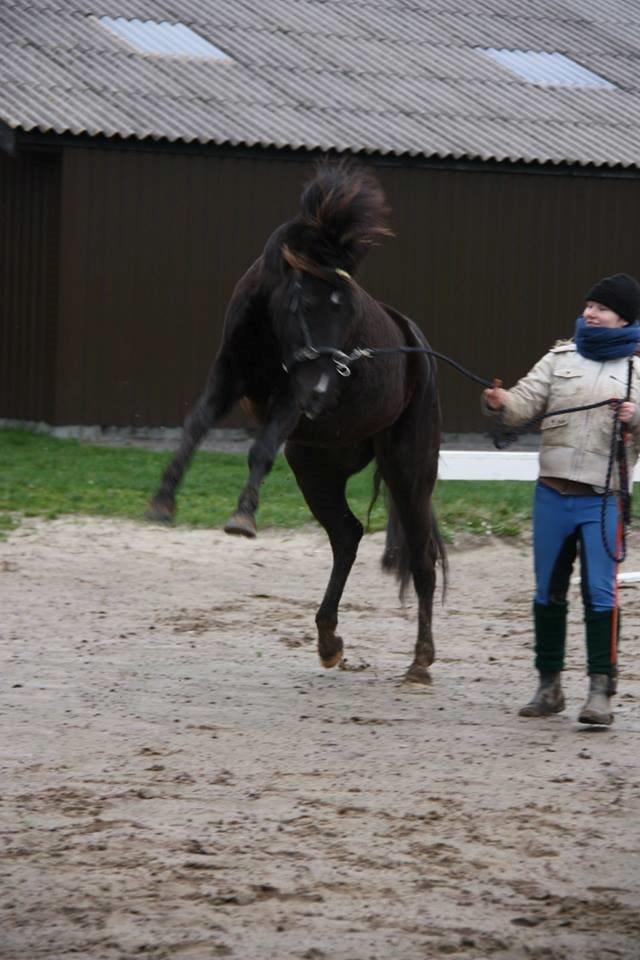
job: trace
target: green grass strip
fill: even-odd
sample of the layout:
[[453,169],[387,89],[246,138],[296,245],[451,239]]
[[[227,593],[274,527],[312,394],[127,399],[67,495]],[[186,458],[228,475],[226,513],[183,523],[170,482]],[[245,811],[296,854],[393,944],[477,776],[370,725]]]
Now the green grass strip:
[[[131,447],[110,448],[16,430],[0,430],[0,537],[15,526],[21,516],[52,518],[70,514],[142,519],[149,497],[157,487],[161,473],[171,458],[171,453],[157,453]],[[436,489],[435,506],[441,530],[448,540],[459,531],[515,537],[526,529],[530,520],[533,483],[504,481],[440,481]],[[220,527],[232,512],[247,475],[245,455],[198,452],[179,491],[177,524],[201,527]],[[285,459],[280,455],[263,485],[258,519],[259,527],[295,528],[313,521]],[[365,523],[372,490],[372,467],[350,480],[347,494],[354,513]],[[372,514],[371,530],[384,530],[386,515],[381,497]]]

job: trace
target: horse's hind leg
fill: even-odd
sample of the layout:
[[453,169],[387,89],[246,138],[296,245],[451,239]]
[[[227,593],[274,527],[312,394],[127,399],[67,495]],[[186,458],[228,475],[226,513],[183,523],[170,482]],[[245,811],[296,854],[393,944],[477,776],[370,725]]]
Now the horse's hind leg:
[[171,521],[175,513],[175,493],[199,443],[210,428],[220,417],[227,413],[238,398],[238,387],[229,364],[220,356],[212,368],[205,390],[184,422],[182,437],[178,450],[163,474],[159,488],[149,503],[146,516],[150,520],[167,522]]
[[418,598],[418,629],[413,660],[406,673],[405,681],[409,683],[428,684],[432,681],[428,670],[435,658],[435,649],[432,628],[432,611],[436,580],[437,549],[430,532],[431,522],[426,526],[429,531],[426,551],[420,548],[415,553],[413,580]]
[[410,572],[418,599],[418,629],[413,660],[404,679],[409,683],[427,684],[431,682],[429,668],[435,657],[435,651],[432,630],[432,610],[436,579],[436,565],[438,553],[431,504],[431,495],[435,476],[423,476],[422,482],[416,482],[420,475],[420,469],[414,470],[408,462],[404,462],[398,451],[381,440],[376,447],[376,456],[380,472],[391,496],[390,523],[395,529],[398,540],[393,549],[395,556],[388,558],[390,566],[395,566],[401,579],[403,571]]
[[359,543],[363,533],[362,525],[349,508],[345,494],[346,481],[351,475],[361,470],[372,459],[373,451],[369,444],[337,451],[307,447],[293,443],[287,443],[285,454],[307,503],[313,514],[327,532],[333,553],[333,564],[329,581],[322,601],[316,615],[319,657],[324,667],[331,668],[341,661],[343,653],[343,640],[336,632],[339,603],[349,574],[355,560]]

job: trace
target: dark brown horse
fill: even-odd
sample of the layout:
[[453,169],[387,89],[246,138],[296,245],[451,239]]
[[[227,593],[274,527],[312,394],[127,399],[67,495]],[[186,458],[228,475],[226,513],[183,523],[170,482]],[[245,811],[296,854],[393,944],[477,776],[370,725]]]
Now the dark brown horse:
[[381,187],[369,172],[348,164],[323,164],[303,191],[299,213],[272,233],[262,254],[238,282],[227,310],[222,344],[199,402],[185,422],[182,442],[148,508],[151,519],[170,520],[175,511],[175,492],[196,447],[208,429],[239,400],[249,406],[261,426],[249,454],[249,476],[234,513],[225,526],[226,533],[255,537],[260,484],[271,468],[280,444],[311,511],[327,532],[333,552],[332,573],[316,617],[320,660],[328,668],[342,659],[343,642],[336,632],[339,604],[364,528],[349,508],[344,491],[348,479],[376,459],[376,488],[382,480],[387,490],[389,517],[382,567],[394,571],[404,588],[412,577],[419,603],[418,632],[414,658],[405,679],[427,684],[434,653],[431,622],[437,560],[446,561],[430,502],[437,473],[440,433],[440,415],[434,358],[419,352],[393,353],[373,359],[360,352],[360,348],[427,348],[420,330],[408,319],[370,296],[353,277],[370,244],[389,231],[383,223],[387,212]]

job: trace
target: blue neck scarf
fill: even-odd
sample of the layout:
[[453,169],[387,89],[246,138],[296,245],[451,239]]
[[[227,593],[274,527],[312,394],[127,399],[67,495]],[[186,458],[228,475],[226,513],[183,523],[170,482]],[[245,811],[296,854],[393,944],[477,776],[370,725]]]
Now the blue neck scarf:
[[640,325],[636,322],[623,327],[612,328],[588,326],[581,315],[576,321],[575,340],[578,352],[585,358],[600,362],[612,359],[633,356],[640,342]]

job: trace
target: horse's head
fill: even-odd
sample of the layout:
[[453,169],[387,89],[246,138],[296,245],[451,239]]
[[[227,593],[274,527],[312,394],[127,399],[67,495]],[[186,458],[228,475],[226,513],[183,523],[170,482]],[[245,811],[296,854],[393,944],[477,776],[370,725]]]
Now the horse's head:
[[303,255],[294,252],[286,244],[281,248],[285,267],[281,282],[272,295],[272,314],[283,354],[283,365],[290,378],[296,402],[307,418],[316,419],[338,403],[341,381],[350,374],[348,353],[353,344],[352,337],[356,305],[355,288],[349,273],[341,267],[322,266]]
[[369,247],[381,237],[390,233],[384,222],[388,212],[381,187],[373,175],[366,170],[349,162],[320,164],[302,194],[299,214],[275,231],[266,245],[262,262],[270,293],[270,314],[275,334],[280,343],[284,365],[291,378],[297,402],[305,414],[312,419],[329,410],[337,401],[341,384],[350,372],[347,355],[354,345],[362,291],[351,278]]

